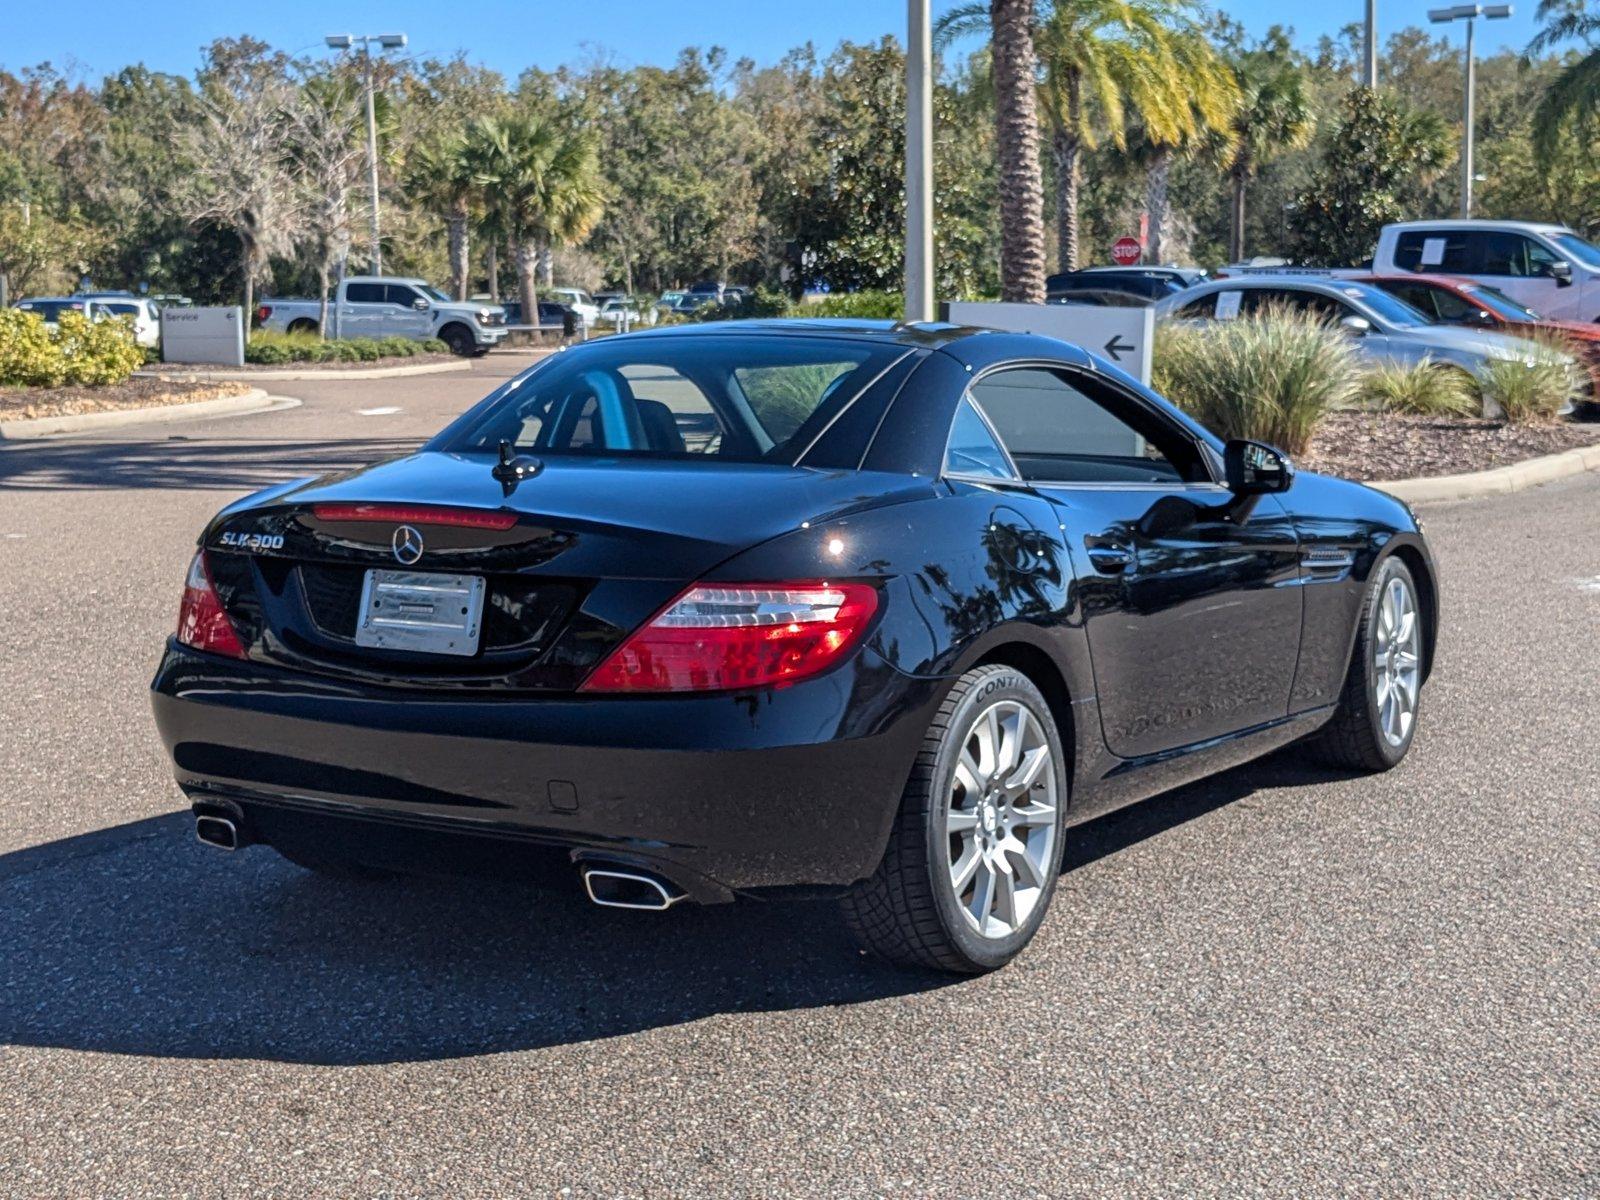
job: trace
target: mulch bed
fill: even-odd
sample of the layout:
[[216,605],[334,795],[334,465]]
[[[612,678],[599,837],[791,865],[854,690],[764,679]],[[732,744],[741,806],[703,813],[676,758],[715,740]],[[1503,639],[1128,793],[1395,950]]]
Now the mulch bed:
[[1488,419],[1376,414],[1363,412],[1336,412],[1326,417],[1318,427],[1308,451],[1299,458],[1307,469],[1367,481],[1387,481],[1481,471],[1600,442],[1600,424],[1563,421],[1516,426]]
[[249,384],[238,381],[184,381],[134,377],[121,384],[48,388],[0,389],[0,420],[26,420],[77,414],[185,404],[245,394],[252,390]]
[[246,363],[238,367],[209,364],[156,363],[145,369],[181,375],[188,373],[203,374],[211,372],[244,373],[276,371],[310,371],[336,373],[342,371],[464,361],[449,353],[407,356],[390,356],[369,361],[289,362],[271,364]]

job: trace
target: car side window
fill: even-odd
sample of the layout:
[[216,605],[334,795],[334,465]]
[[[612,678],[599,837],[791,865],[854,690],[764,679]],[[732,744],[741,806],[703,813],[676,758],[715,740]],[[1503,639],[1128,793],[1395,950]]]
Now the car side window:
[[969,394],[963,397],[953,420],[947,447],[944,470],[948,474],[1003,479],[1014,479],[1012,468],[994,435],[975,407]]
[[385,288],[388,303],[404,308],[411,308],[414,302],[421,297],[414,289],[406,285],[388,284]]
[[1201,297],[1178,309],[1174,315],[1175,319],[1182,320],[1208,320],[1213,318],[1216,312],[1217,298],[1220,293],[1212,293]]
[[368,283],[352,283],[347,285],[346,296],[347,301],[353,303],[385,303],[385,285]]
[[1481,234],[1462,231],[1411,231],[1398,235],[1394,255],[1396,268],[1419,273],[1433,272],[1449,274],[1474,273],[1480,249]]
[[971,386],[970,393],[1023,478],[1031,482],[1091,484],[1116,483],[1171,484],[1212,481],[1194,439],[1103,379],[1083,373],[1033,367],[1020,367],[996,371]]

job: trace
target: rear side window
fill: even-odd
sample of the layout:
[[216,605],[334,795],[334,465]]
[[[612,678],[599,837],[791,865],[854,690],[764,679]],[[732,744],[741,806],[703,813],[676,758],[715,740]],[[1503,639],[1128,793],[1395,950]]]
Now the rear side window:
[[974,406],[970,394],[960,404],[953,422],[946,453],[945,470],[947,474],[1006,479],[1014,478],[1011,467],[994,435]]
[[1175,318],[1181,320],[1191,320],[1210,319],[1215,318],[1218,295],[1223,294],[1219,292],[1209,294],[1193,301],[1177,310]]
[[385,303],[385,285],[368,283],[349,283],[346,289],[346,299],[353,303]]
[[1398,234],[1394,255],[1396,268],[1419,273],[1434,272],[1448,274],[1477,273],[1481,234],[1459,231],[1411,231]]

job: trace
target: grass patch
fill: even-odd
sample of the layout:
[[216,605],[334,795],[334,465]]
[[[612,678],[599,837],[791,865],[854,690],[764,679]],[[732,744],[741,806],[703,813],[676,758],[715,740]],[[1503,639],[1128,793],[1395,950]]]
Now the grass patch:
[[1497,406],[1507,424],[1518,425],[1554,420],[1561,408],[1579,394],[1583,381],[1583,370],[1564,341],[1548,337],[1528,338],[1528,359],[1494,360],[1488,368],[1483,381],[1484,395]]
[[1381,412],[1428,416],[1472,416],[1479,412],[1481,402],[1477,384],[1463,371],[1424,360],[1414,365],[1379,365],[1368,371],[1361,380],[1359,398],[1364,406]]

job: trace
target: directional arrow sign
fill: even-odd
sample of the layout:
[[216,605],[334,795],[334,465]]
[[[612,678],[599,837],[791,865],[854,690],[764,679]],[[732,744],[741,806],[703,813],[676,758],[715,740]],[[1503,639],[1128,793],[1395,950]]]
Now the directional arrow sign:
[[1121,363],[1125,354],[1131,355],[1137,348],[1133,342],[1124,341],[1120,334],[1113,334],[1111,338],[1105,343],[1103,348],[1107,356],[1111,358],[1113,362]]
[[945,319],[955,323],[1018,332],[1035,333],[1068,342],[1097,355],[1148,385],[1151,377],[1151,347],[1154,321],[1152,308],[1113,307],[1052,303],[1043,305],[955,301],[944,305]]

